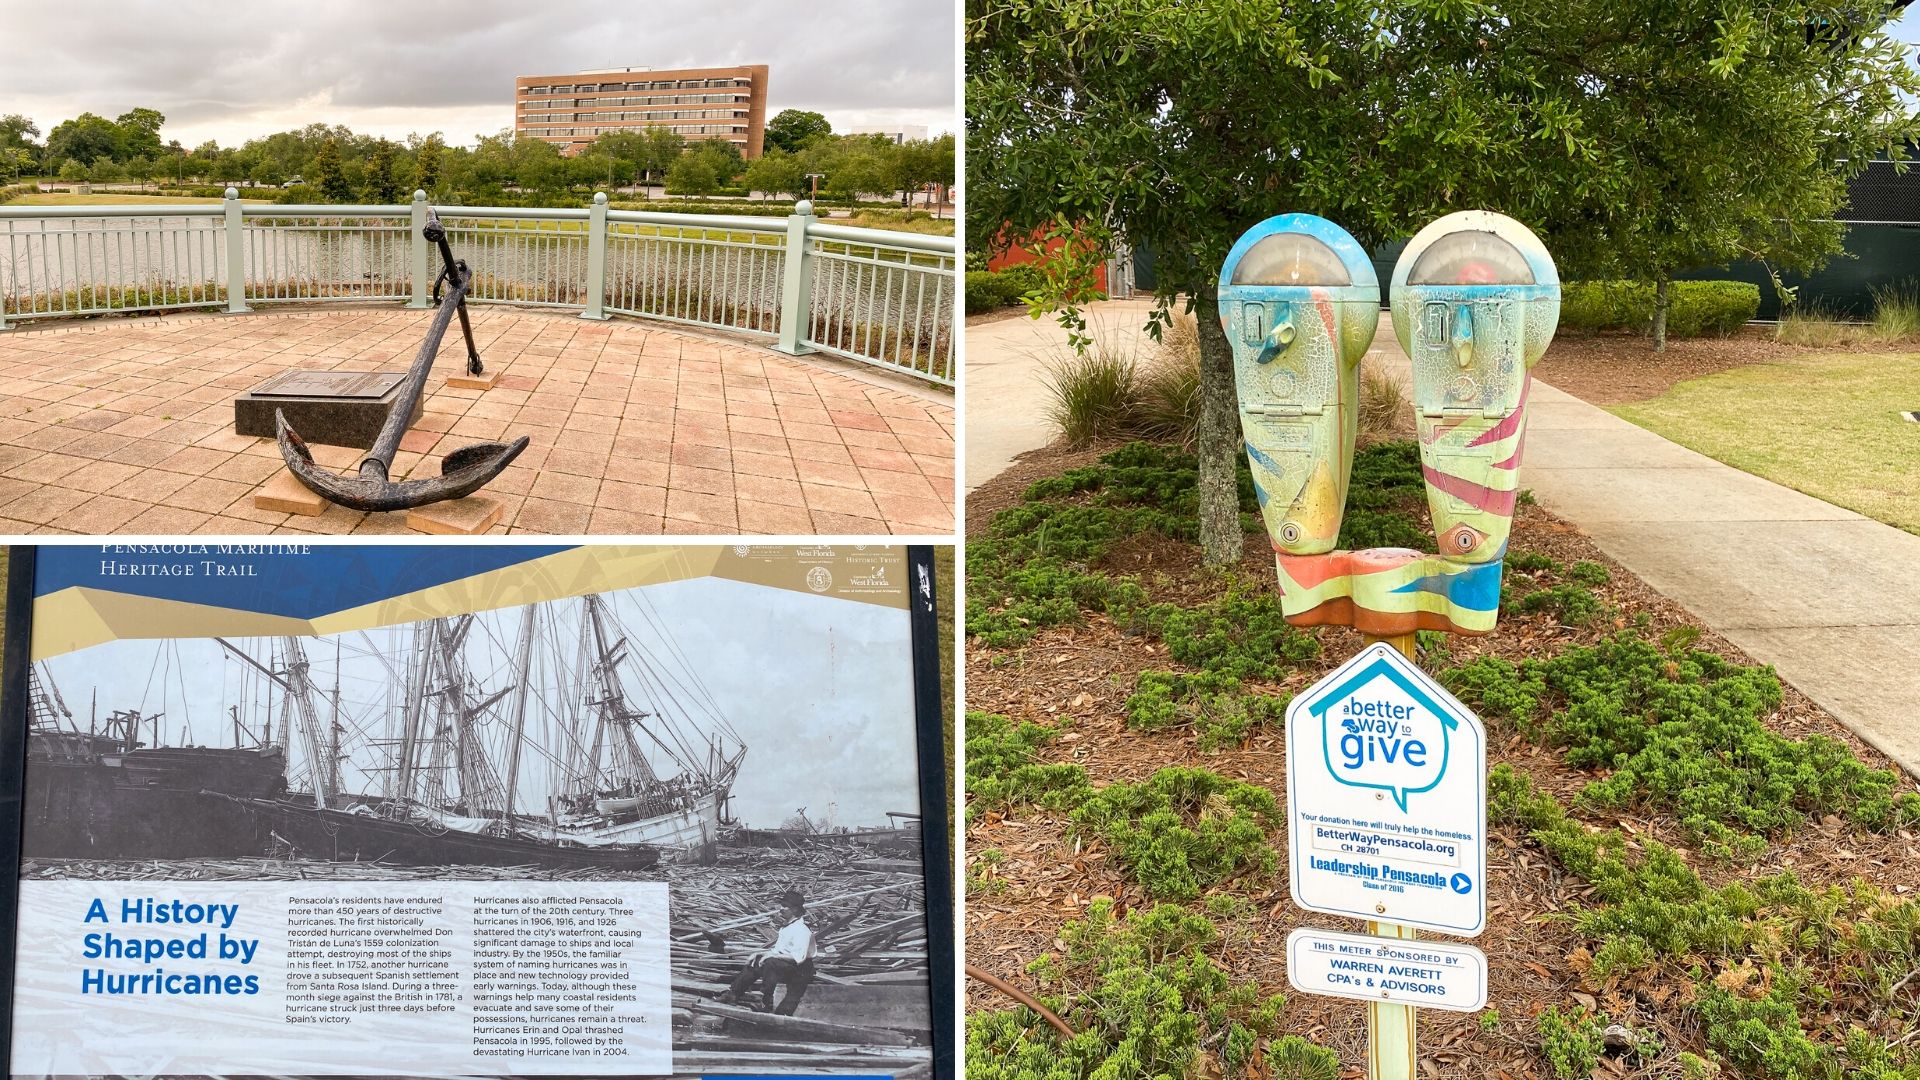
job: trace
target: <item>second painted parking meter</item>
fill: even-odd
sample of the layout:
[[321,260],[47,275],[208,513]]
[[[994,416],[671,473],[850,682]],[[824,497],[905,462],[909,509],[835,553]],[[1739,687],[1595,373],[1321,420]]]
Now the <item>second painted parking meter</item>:
[[1317,555],[1333,551],[1340,530],[1356,434],[1359,361],[1372,342],[1378,323],[1379,285],[1368,255],[1346,231],[1327,220],[1309,214],[1287,214],[1263,220],[1241,236],[1223,264],[1217,293],[1220,319],[1233,348],[1243,440],[1266,527],[1277,555]]
[[1452,562],[1491,568],[1477,587],[1497,604],[1500,561],[1505,555],[1518,488],[1517,472],[1523,450],[1529,371],[1545,352],[1557,326],[1561,291],[1556,269],[1544,244],[1516,220],[1487,210],[1449,213],[1414,236],[1396,264],[1389,295],[1396,338],[1412,362],[1413,398],[1429,504],[1440,555]]

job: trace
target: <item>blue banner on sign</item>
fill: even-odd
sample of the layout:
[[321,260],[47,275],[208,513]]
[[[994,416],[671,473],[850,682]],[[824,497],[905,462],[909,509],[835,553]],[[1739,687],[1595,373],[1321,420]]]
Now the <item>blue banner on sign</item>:
[[295,618],[309,619],[542,558],[570,546],[463,544],[433,545],[135,544],[131,545],[49,545],[40,547],[35,564],[36,595],[45,596],[74,586]]

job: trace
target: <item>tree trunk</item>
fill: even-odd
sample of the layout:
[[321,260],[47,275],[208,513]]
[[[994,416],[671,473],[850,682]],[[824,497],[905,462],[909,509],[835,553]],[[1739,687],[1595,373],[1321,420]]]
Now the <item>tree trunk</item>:
[[1653,347],[1655,352],[1664,352],[1666,345],[1667,319],[1670,301],[1671,283],[1668,273],[1663,270],[1657,273],[1652,324]]
[[1231,345],[1219,320],[1214,288],[1208,287],[1196,292],[1195,305],[1200,357],[1199,412],[1197,437],[1199,504],[1199,535],[1205,564],[1217,567],[1238,562],[1243,552],[1244,534],[1240,526],[1237,470],[1242,443]]

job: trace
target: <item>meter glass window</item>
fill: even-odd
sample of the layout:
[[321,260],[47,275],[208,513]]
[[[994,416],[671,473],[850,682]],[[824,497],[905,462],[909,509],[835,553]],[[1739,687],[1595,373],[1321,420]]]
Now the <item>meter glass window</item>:
[[1420,254],[1407,278],[1410,285],[1471,285],[1536,284],[1536,279],[1524,256],[1509,242],[1488,231],[1467,230],[1448,234],[1435,241]]
[[1243,256],[1233,270],[1232,285],[1303,286],[1344,286],[1352,284],[1349,271],[1336,253],[1323,242],[1311,236],[1295,233],[1277,233],[1261,239]]

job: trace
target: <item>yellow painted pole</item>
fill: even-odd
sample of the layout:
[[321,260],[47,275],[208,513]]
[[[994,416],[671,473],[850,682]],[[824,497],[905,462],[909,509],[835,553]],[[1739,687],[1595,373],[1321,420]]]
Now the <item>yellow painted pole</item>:
[[[1383,1001],[1374,1001],[1367,1004],[1368,1054],[1368,1080],[1416,1080],[1417,1061],[1416,1036],[1417,1011],[1414,1006]],[[1367,925],[1369,933],[1376,936],[1412,940],[1418,935],[1414,928],[1393,923],[1369,921]],[[1395,648],[1410,660],[1416,660],[1415,634],[1410,633],[1383,637],[1365,635],[1367,645],[1379,640]]]

